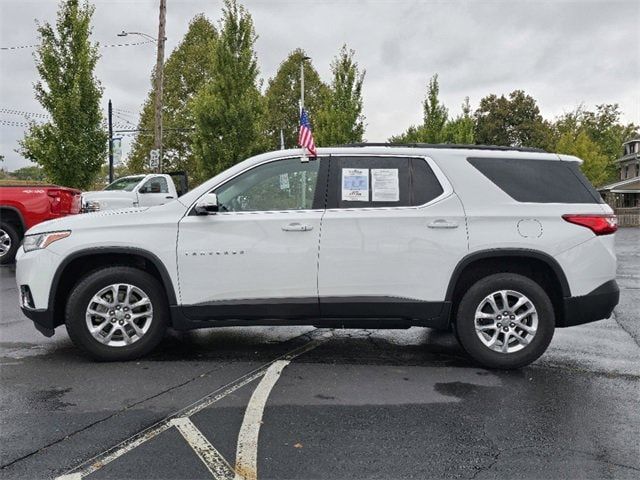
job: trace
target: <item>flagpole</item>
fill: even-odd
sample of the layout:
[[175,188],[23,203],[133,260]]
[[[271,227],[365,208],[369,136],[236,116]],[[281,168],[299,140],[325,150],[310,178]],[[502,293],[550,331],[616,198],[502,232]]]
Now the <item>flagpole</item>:
[[[307,56],[303,56],[301,60],[300,69],[300,88],[301,86],[300,95],[300,119],[304,109],[304,95],[305,91],[304,84],[304,63],[311,58]],[[302,163],[308,161],[306,150],[303,146],[303,154],[301,158]]]
[[300,97],[300,113],[301,115],[304,108],[304,62],[310,57],[303,57],[301,62],[300,69],[301,86]]

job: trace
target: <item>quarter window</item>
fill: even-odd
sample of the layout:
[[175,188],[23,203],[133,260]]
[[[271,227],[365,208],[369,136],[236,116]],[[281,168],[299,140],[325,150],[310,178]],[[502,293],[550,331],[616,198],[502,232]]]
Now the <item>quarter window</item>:
[[303,163],[299,158],[291,158],[272,162],[258,166],[234,178],[220,187],[216,191],[221,212],[279,211],[311,209],[320,202],[320,194],[317,189],[321,160],[311,160]]
[[468,162],[510,197],[519,202],[544,203],[603,203],[601,197],[582,173],[578,163],[558,160],[538,160],[518,158],[468,158]]

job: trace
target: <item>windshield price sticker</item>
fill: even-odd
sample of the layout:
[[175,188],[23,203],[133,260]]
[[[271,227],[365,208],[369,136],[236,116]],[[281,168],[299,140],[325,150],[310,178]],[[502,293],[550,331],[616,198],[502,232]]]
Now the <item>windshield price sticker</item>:
[[369,169],[342,168],[342,201],[369,201]]
[[399,178],[398,169],[372,169],[372,201],[377,202],[399,202]]

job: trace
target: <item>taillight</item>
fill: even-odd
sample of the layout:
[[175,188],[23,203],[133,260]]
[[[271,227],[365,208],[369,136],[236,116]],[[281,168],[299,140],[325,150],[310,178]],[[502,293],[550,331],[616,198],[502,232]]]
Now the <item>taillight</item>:
[[617,231],[618,227],[617,218],[615,214],[566,214],[562,216],[565,221],[589,228],[597,235],[604,235],[611,234]]
[[60,213],[61,207],[61,191],[57,189],[50,189],[46,192],[50,198],[50,212],[56,214]]

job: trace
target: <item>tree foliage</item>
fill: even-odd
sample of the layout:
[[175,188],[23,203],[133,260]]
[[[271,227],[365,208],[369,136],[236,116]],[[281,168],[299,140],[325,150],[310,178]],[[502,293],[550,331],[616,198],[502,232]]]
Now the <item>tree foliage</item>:
[[427,87],[427,92],[423,104],[423,123],[418,126],[411,126],[405,133],[389,138],[390,143],[441,143],[445,141],[445,127],[448,117],[448,110],[439,98],[439,87],[438,76],[436,73],[429,81]]
[[42,168],[38,166],[27,166],[15,170],[10,174],[14,179],[25,181],[35,181],[42,182],[48,180]]
[[442,103],[439,98],[439,88],[438,75],[436,74],[430,80],[427,89],[427,94],[423,103],[424,119],[424,141],[428,143],[441,143],[444,139],[444,128],[448,118],[448,110]]
[[575,134],[571,132],[566,132],[561,135],[556,146],[557,153],[573,155],[583,160],[584,162],[581,167],[584,174],[594,185],[598,186],[606,184],[609,176],[608,169],[608,161],[607,157],[601,150],[598,144],[591,139],[586,131],[582,130]]
[[607,181],[613,181],[617,176],[617,171],[615,160],[622,155],[622,143],[638,135],[638,127],[633,124],[622,124],[620,110],[618,104],[602,104],[596,106],[595,111],[590,111],[580,106],[573,111],[565,114],[558,118],[554,125],[554,133],[556,144],[555,150],[565,147],[568,138],[576,138],[583,133],[597,147],[599,152],[606,158]]
[[476,123],[476,143],[482,144],[521,147],[519,146],[547,148],[549,143],[550,127],[541,115],[535,99],[521,90],[515,90],[509,94],[508,98],[503,95],[499,96],[492,94],[481,99],[479,106],[475,113]]
[[[165,170],[183,170],[187,172],[193,181],[197,166],[192,147],[191,137],[195,122],[189,105],[198,91],[212,79],[214,68],[213,55],[217,34],[215,27],[204,15],[198,15],[191,20],[187,33],[165,62],[163,74],[163,166]],[[153,148],[154,136],[155,74],[151,74],[152,87],[143,107],[138,127],[141,131],[137,136],[127,163],[129,171],[136,174],[148,170],[149,151]]]
[[297,145],[299,118],[300,80],[300,67],[304,62],[305,88],[305,109],[309,112],[309,116],[314,120],[326,93],[327,87],[321,80],[316,70],[309,60],[303,60],[306,55],[303,49],[296,49],[281,63],[274,77],[269,80],[264,99],[264,107],[263,128],[267,148],[271,150],[280,148],[280,130],[282,130],[286,148],[295,148]]
[[257,82],[258,71],[256,55],[254,48],[256,37],[252,17],[244,7],[237,5],[236,0],[225,0],[219,37],[213,50],[213,74],[211,80],[199,91],[191,105],[192,113],[195,123],[195,130],[192,138],[194,152],[198,161],[199,173],[202,178],[208,178],[228,168],[243,159],[258,151],[262,146],[259,135],[262,101]]
[[462,104],[462,114],[453,119],[448,120],[444,127],[443,134],[443,143],[464,144],[474,144],[475,140],[475,121],[471,113],[471,109],[469,101],[469,97],[467,96]]
[[100,109],[102,90],[93,72],[98,58],[98,45],[90,43],[91,19],[95,9],[85,1],[75,0],[63,0],[60,4],[55,25],[44,23],[38,27],[40,43],[36,51],[36,66],[40,79],[35,86],[36,98],[52,119],[42,124],[32,123],[20,144],[20,153],[28,159],[40,165],[49,179],[58,184],[79,188],[86,188],[98,173],[105,159],[107,138]]
[[363,106],[362,89],[365,71],[361,71],[354,59],[355,51],[350,49],[344,44],[339,53],[330,66],[333,76],[330,88],[325,90],[325,94],[316,118],[315,125],[316,129],[315,138],[317,144],[323,146],[361,142],[363,137],[365,126],[362,111]]

